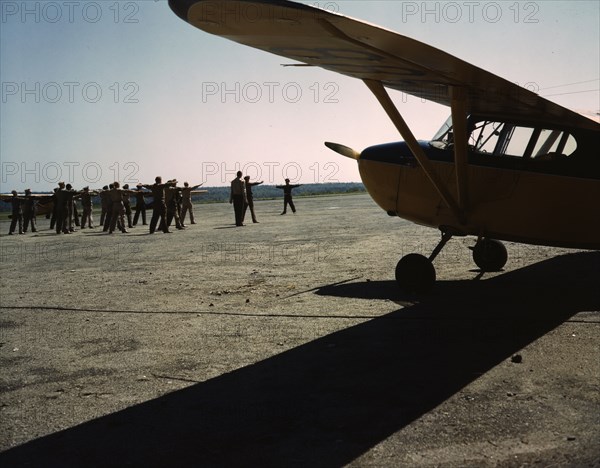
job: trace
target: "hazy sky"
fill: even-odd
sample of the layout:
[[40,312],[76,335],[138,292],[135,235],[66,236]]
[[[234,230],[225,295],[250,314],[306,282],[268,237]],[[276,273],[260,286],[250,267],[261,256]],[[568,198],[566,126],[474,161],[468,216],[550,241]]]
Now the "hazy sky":
[[[329,151],[323,141],[339,142],[360,150],[375,144],[399,139],[399,135],[362,82],[315,68],[280,67],[287,60],[204,33],[174,16],[166,1],[53,1],[29,2],[1,0],[0,75],[2,86],[0,122],[1,192],[27,188],[47,191],[62,179],[76,186],[101,186],[113,181],[151,183],[156,175],[210,186],[227,184],[238,168],[268,184],[281,183],[286,176],[298,182],[361,181],[356,164]],[[334,2],[305,2],[376,24],[429,44],[509,80],[528,87],[563,106],[593,113],[599,112],[600,1],[510,1],[420,2],[343,0]],[[448,116],[450,109],[396,93],[392,94],[418,139],[429,139]]]

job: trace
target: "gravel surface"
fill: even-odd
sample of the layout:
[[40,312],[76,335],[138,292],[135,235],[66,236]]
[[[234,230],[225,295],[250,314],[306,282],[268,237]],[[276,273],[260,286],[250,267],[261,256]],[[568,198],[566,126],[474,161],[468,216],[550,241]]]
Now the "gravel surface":
[[471,261],[472,238],[453,238],[435,261],[438,282],[429,295],[417,297],[400,292],[392,279],[399,256],[414,252],[429,254],[439,239],[439,232],[386,216],[367,195],[297,198],[298,213],[280,216],[281,201],[255,202],[259,223],[235,229],[229,204],[196,205],[197,224],[167,235],[138,226],[129,233],[108,235],[95,228],[68,235],[54,235],[43,218],[37,235],[7,236],[8,222],[0,222],[1,287],[0,292],[0,466],[246,466],[250,467],[327,466],[600,466],[600,253],[507,244],[510,259],[503,272],[482,275]]

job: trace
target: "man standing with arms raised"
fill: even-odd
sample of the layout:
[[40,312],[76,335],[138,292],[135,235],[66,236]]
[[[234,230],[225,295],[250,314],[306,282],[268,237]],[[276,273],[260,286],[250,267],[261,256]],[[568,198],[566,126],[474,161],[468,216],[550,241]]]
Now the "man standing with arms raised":
[[203,185],[202,183],[194,186],[189,186],[189,182],[184,182],[184,186],[181,191],[182,195],[182,209],[180,219],[181,224],[184,225],[185,218],[188,211],[190,216],[190,224],[196,224],[194,217],[192,199],[192,192],[198,188]]
[[289,178],[285,178],[285,185],[277,185],[276,188],[283,189],[284,193],[284,207],[283,211],[280,215],[285,215],[287,211],[287,207],[288,203],[294,214],[296,213],[296,209],[292,197],[292,189],[302,186],[300,184],[292,185]]
[[155,177],[155,184],[149,185],[142,185],[152,191],[153,201],[153,211],[149,229],[150,234],[155,233],[156,226],[159,221],[164,233],[170,233],[167,223],[166,216],[165,189],[172,186],[174,184],[168,183],[163,184],[160,176]]
[[246,175],[244,178],[247,198],[247,202],[244,206],[243,212],[242,221],[244,220],[247,208],[250,208],[251,215],[253,223],[258,223],[255,213],[254,209],[253,198],[252,187],[259,185],[263,183],[263,181],[257,182],[250,182],[250,176]]

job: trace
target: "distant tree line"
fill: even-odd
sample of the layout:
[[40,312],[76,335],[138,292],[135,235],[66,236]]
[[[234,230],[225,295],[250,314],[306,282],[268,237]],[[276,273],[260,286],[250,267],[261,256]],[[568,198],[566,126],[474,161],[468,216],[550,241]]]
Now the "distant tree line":
[[[366,192],[363,183],[326,183],[322,184],[304,184],[294,190],[294,197],[311,196],[318,196],[340,194],[362,193]],[[201,203],[225,202],[229,200],[230,191],[230,187],[204,187],[203,185],[202,189],[207,189],[209,193],[193,197],[194,202]],[[284,192],[280,189],[278,189],[273,185],[260,185],[253,187],[252,192],[255,200],[275,199],[282,198]]]
[[[366,193],[363,183],[324,183],[322,184],[304,184],[294,190],[294,197],[311,196],[318,196],[342,194],[347,194]],[[227,202],[229,199],[230,191],[230,187],[208,187],[202,186],[201,189],[207,189],[208,193],[200,195],[193,195],[192,199],[196,203],[212,203]],[[283,193],[281,189],[277,189],[274,185],[260,185],[253,188],[252,192],[255,200],[275,199],[282,198]],[[11,211],[10,203],[0,202],[0,212]],[[94,197],[94,205],[98,206],[100,201],[98,197]]]

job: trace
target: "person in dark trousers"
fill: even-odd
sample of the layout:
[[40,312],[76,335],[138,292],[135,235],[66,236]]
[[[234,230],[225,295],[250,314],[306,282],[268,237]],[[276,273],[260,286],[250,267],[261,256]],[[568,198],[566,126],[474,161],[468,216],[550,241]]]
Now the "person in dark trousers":
[[105,222],[108,210],[110,203],[110,198],[108,192],[109,188],[106,184],[102,189],[102,190],[99,194],[101,202],[101,214],[99,223],[102,228]]
[[73,188],[71,184],[67,184],[65,188],[67,195],[67,217],[66,221],[68,232],[74,232],[73,223],[78,227],[80,226],[79,218],[76,207],[76,203],[75,199],[79,194]]
[[[165,188],[165,195],[164,199],[166,208],[166,217],[167,229],[169,228],[174,218],[176,227],[179,230],[184,229],[180,221],[180,219],[177,204],[177,196],[181,188],[177,186],[178,181],[174,179],[169,181],[168,180],[169,187]],[[159,225],[159,229],[163,229],[162,225]]]
[[18,197],[18,192],[12,189],[11,196],[5,196],[1,197],[1,200],[11,204],[11,222],[8,235],[13,235],[18,223],[18,233],[23,235],[23,227],[22,204],[26,199],[22,197]]
[[283,211],[280,215],[285,215],[287,212],[287,205],[289,205],[293,213],[296,213],[296,209],[292,197],[292,189],[296,188],[301,186],[301,184],[296,185],[292,185],[289,183],[290,181],[287,177],[285,180],[285,185],[279,185],[275,188],[283,189],[284,193],[284,207]]
[[25,195],[24,200],[22,208],[23,214],[23,232],[26,233],[28,229],[31,223],[31,232],[33,233],[37,232],[36,223],[36,210],[38,201],[32,194],[30,189],[25,189]]
[[[182,192],[183,188],[181,187],[177,187],[177,184],[175,184],[175,194],[174,192],[175,208],[176,216],[180,223],[181,228],[185,228],[184,224],[181,220],[181,213],[183,198]],[[167,213],[167,218],[169,218],[169,216]]]
[[135,193],[136,202],[134,219],[133,220],[133,225],[136,226],[141,213],[142,223],[143,225],[147,225],[146,218],[146,205],[144,197],[151,196],[151,193],[143,191],[143,184],[137,184],[137,189]]
[[236,179],[231,181],[230,204],[234,203],[233,204],[235,216],[235,222],[236,226],[244,226],[243,221],[243,213],[244,205],[247,204],[247,198],[245,184],[241,177],[242,177],[242,172],[238,170]]
[[115,181],[112,185],[114,186],[109,192],[110,199],[112,203],[111,221],[109,227],[109,234],[112,234],[116,228],[120,229],[122,233],[127,233],[125,222],[125,210],[124,199],[131,196],[134,191],[120,188],[119,182]]
[[244,220],[246,211],[249,207],[252,218],[253,223],[258,223],[255,213],[254,209],[253,198],[252,187],[259,185],[263,183],[263,181],[259,182],[255,182],[251,183],[250,180],[250,176],[245,176],[244,179],[247,199],[247,203],[244,206],[242,218],[242,223]]
[[70,232],[68,228],[69,224],[68,214],[69,216],[68,204],[72,199],[71,194],[65,187],[65,182],[59,182],[59,189],[55,192],[56,198],[55,197],[56,211],[56,218],[55,229],[57,234],[69,234]]
[[57,216],[57,200],[56,202],[57,197],[57,193],[60,188],[58,187],[53,189],[53,194],[51,198],[53,205],[50,220],[50,230],[54,230],[55,228]]
[[160,221],[160,225],[164,233],[170,233],[166,220],[165,190],[173,185],[171,182],[163,184],[160,176],[155,177],[155,184],[150,185],[148,184],[142,186],[152,191],[153,201],[153,211],[149,229],[150,234],[154,234],[158,222]]
[[[127,221],[128,228],[133,228],[132,219],[132,215],[131,202],[130,198],[131,192],[129,194],[125,193],[123,197],[123,201],[125,212],[125,217]],[[129,190],[129,186],[130,185],[126,184],[122,186],[124,190]]]
[[114,184],[108,184],[108,190],[101,192],[101,200],[103,192],[106,199],[106,209],[103,226],[103,232],[108,232],[110,227],[111,222],[112,214],[113,203],[111,199],[111,192],[114,188]]
[[78,192],[74,190],[71,184],[67,184],[66,187],[70,194],[71,199],[68,204],[69,216],[69,231],[74,232],[73,223],[78,227],[80,227],[80,219],[79,214],[77,209],[76,198],[78,198]]

